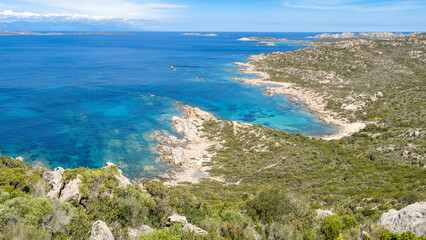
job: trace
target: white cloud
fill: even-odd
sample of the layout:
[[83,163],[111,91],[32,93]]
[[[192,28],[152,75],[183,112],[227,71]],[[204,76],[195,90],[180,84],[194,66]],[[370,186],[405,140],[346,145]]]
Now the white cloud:
[[140,1],[138,3],[127,0],[24,0],[27,2],[40,5],[44,7],[48,7],[57,9],[63,12],[64,11],[97,16],[128,19],[143,19],[156,20],[170,17],[173,14],[169,11],[178,8],[186,7],[182,5],[159,3]]
[[115,18],[111,17],[97,16],[92,15],[72,14],[58,14],[56,13],[42,14],[30,12],[15,12],[11,10],[6,10],[2,12],[0,12],[0,19],[15,20],[45,20],[60,19],[64,21],[75,21],[86,20],[95,21],[108,20],[112,20]]
[[364,12],[373,12],[394,11],[412,9],[420,8],[424,8],[426,5],[424,1],[400,1],[392,0],[377,2],[371,1],[349,0],[287,0],[283,2],[284,6],[291,8],[315,9],[318,10],[344,10]]

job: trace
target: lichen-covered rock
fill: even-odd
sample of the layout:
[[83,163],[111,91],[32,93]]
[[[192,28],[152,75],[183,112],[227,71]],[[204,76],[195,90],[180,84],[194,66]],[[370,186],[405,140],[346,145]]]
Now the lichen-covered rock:
[[80,179],[81,175],[77,175],[77,178],[69,182],[62,191],[61,193],[60,200],[67,201],[72,202],[70,201],[75,201],[80,202],[81,198],[81,194],[79,190],[79,187],[82,181]]
[[391,232],[400,233],[404,232],[409,231],[413,232],[416,236],[420,236],[425,234],[426,228],[426,201],[423,202],[415,203],[408,206],[404,208],[399,211],[392,209],[382,215],[378,223],[379,225],[383,225],[388,228]]
[[320,218],[324,218],[324,217],[333,215],[333,214],[330,210],[326,210],[318,209],[315,211],[317,212],[317,216]]
[[137,238],[142,235],[145,234],[152,232],[153,230],[154,229],[147,225],[143,225],[137,229],[131,228],[128,229],[129,235],[129,237],[136,238]]
[[50,186],[52,188],[47,194],[47,196],[52,197],[59,198],[61,192],[64,186],[63,174],[65,171],[62,167],[58,167],[53,171],[46,170],[44,173],[43,178],[43,179],[46,185]]
[[92,226],[91,235],[89,239],[90,240],[114,240],[113,234],[111,232],[108,227],[106,223],[102,221],[96,221]]

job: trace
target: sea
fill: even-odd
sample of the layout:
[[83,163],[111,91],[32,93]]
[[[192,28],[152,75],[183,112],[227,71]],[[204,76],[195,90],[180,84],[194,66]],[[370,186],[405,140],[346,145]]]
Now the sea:
[[255,77],[239,75],[233,62],[245,62],[250,55],[280,51],[292,51],[306,47],[296,43],[279,43],[275,46],[267,46],[254,42],[237,41],[243,37],[271,37],[303,40],[317,33],[243,33],[223,32],[214,37],[184,35],[180,32],[139,32],[129,35],[73,35],[41,36],[25,35],[0,37],[0,154],[15,157],[22,156],[27,163],[52,169],[59,166],[66,168],[86,167],[91,168],[103,167],[106,162],[114,162],[128,178],[152,178],[174,167],[160,159],[155,149],[157,143],[149,135],[157,130],[165,130],[173,134],[170,118],[175,115],[182,116],[175,101],[210,112],[220,119],[256,124],[291,133],[299,133],[310,136],[333,134],[340,129],[336,126],[324,124],[308,111],[293,104],[284,96],[266,96],[260,87],[248,86],[229,78],[234,77]]

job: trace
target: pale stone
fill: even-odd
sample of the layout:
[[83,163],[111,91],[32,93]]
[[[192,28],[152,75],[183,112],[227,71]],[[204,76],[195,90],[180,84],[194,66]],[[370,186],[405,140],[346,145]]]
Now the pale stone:
[[317,212],[317,216],[320,218],[324,218],[324,217],[333,215],[333,214],[330,210],[326,210],[318,209],[315,211]]
[[80,202],[81,198],[81,194],[79,190],[79,187],[82,181],[81,182],[80,177],[82,176],[78,175],[77,178],[69,182],[62,191],[61,193],[60,200],[67,201],[71,202],[71,201],[75,200],[78,202]]
[[142,225],[142,226],[136,229],[132,228],[130,228],[128,229],[130,237],[137,238],[144,234],[146,234],[152,232],[153,230],[150,226],[146,225]]
[[408,231],[413,232],[416,236],[420,236],[425,234],[426,228],[426,201],[412,204],[404,208],[399,211],[392,209],[387,212],[383,213],[378,223],[379,225],[383,225],[388,228],[391,232],[402,233]]
[[46,170],[44,173],[43,178],[43,179],[46,185],[50,186],[52,188],[47,194],[47,196],[52,197],[59,198],[61,192],[64,186],[63,174],[65,171],[62,167],[58,167],[53,171]]
[[110,230],[105,222],[101,221],[96,221],[92,226],[91,235],[89,239],[90,240],[114,240],[114,237]]

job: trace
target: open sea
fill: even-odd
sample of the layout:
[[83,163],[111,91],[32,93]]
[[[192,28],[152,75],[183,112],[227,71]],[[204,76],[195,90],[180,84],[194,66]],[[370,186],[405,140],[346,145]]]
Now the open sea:
[[[175,100],[212,113],[218,118],[257,124],[293,133],[297,132],[311,136],[330,134],[337,132],[338,127],[321,123],[305,109],[293,105],[283,96],[267,97],[260,87],[247,86],[229,77],[241,77],[232,62],[242,62],[252,54],[297,50],[304,47],[294,43],[281,43],[276,46],[266,46],[251,42],[236,41],[240,38],[252,36],[303,39],[316,33],[219,33],[218,37],[184,36],[177,32],[142,32],[132,35],[78,35],[56,36],[0,36],[0,154],[14,157],[22,156],[25,162],[42,165],[51,168],[59,166],[66,168],[86,167],[93,168],[102,167],[108,161],[115,162],[129,178],[152,177],[172,167],[159,160],[155,150],[156,142],[148,136],[154,131],[164,129],[172,133],[170,118],[175,115],[183,115],[176,108]],[[177,71],[170,70],[169,65],[173,65]],[[145,166],[156,166],[149,171]]]

